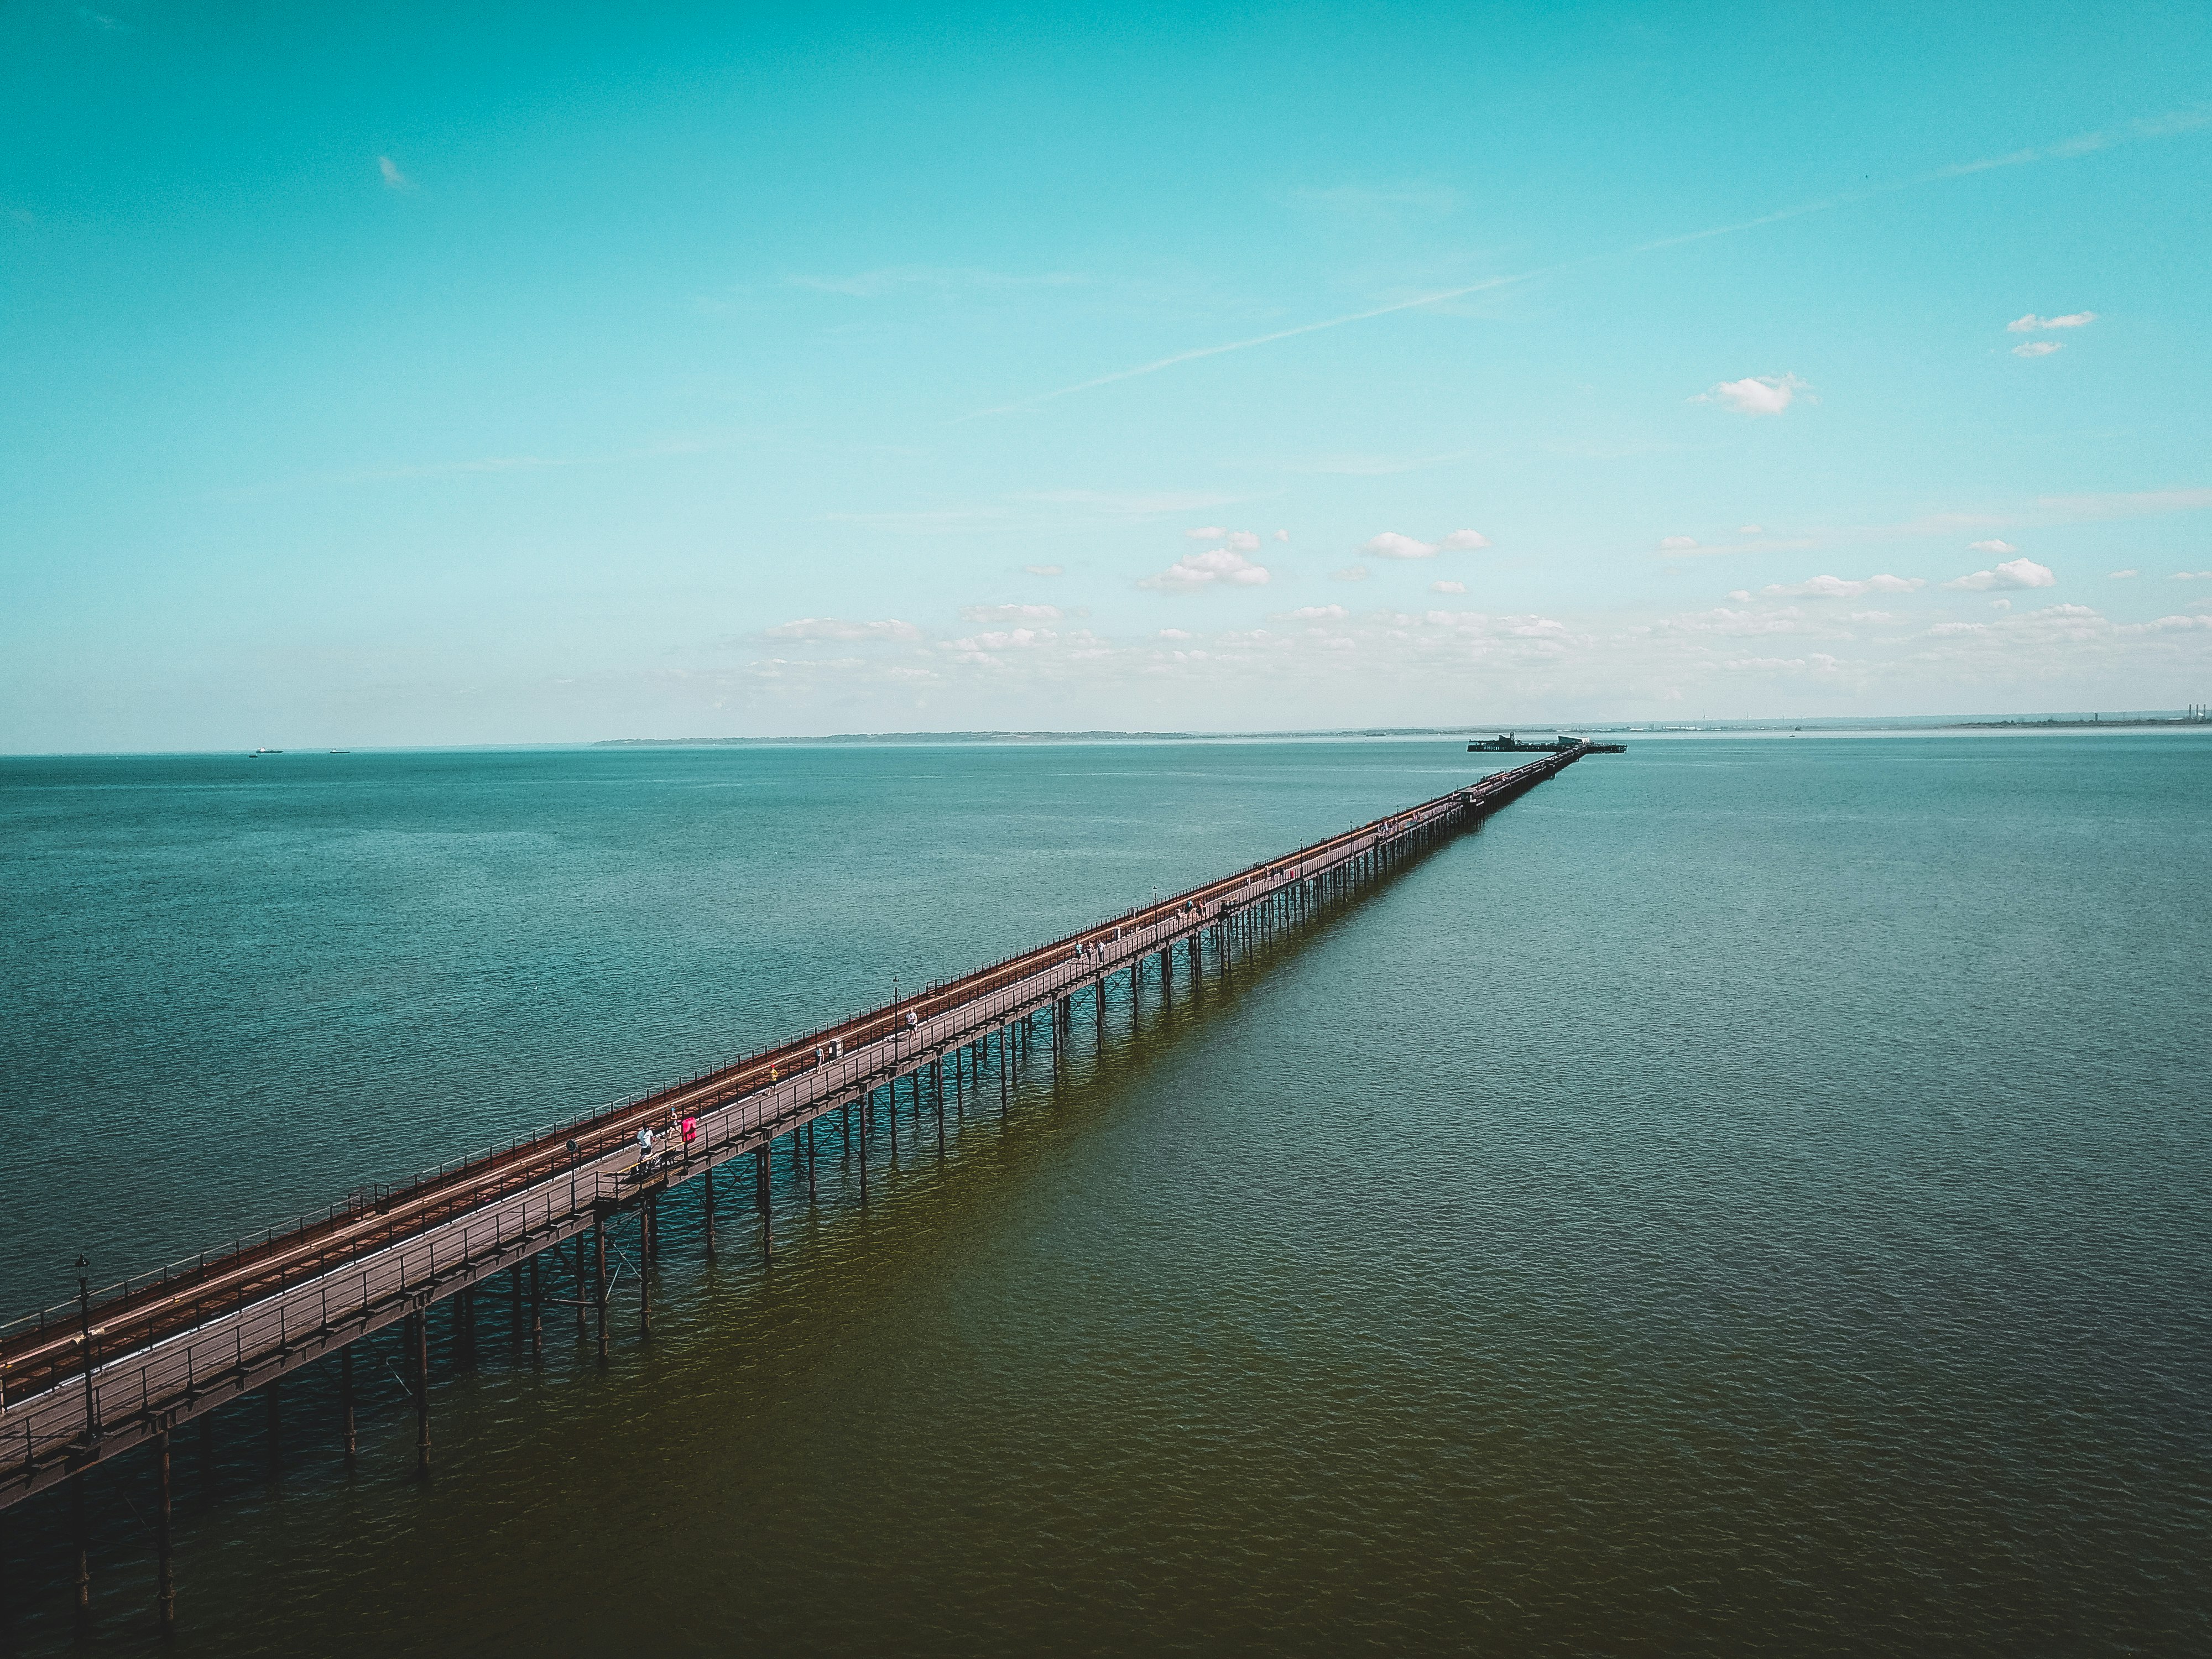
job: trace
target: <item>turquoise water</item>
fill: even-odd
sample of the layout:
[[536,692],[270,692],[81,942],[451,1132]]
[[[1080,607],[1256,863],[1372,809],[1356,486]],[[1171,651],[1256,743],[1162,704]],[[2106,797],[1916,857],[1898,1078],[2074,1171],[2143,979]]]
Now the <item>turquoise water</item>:
[[[649,1344],[627,1322],[605,1372],[559,1322],[534,1367],[489,1306],[475,1371],[439,1358],[434,1479],[409,1482],[413,1423],[378,1351],[358,1471],[340,1471],[328,1392],[288,1383],[283,1472],[267,1475],[257,1400],[219,1414],[212,1467],[188,1431],[179,1450],[181,1650],[203,1652],[2193,1653],[2212,1648],[2212,1287],[2203,870],[2212,744],[2175,735],[1652,741],[1585,763],[1197,994],[1114,1001],[1103,1051],[1080,1019],[1062,1085],[903,1137],[864,1215],[827,1141],[817,1206],[779,1170],[774,1266],[731,1214],[710,1267],[689,1198],[671,1216]],[[0,1105],[10,1130],[6,1304],[60,1293],[79,1249],[119,1273],[673,1075],[1089,918],[1455,786],[1479,758],[1446,743],[711,750],[0,762],[7,961],[0,997]],[[147,1646],[146,1473],[126,1462],[97,1485],[103,1647]],[[66,1643],[54,1507],[9,1517],[17,1633],[34,1652]]]

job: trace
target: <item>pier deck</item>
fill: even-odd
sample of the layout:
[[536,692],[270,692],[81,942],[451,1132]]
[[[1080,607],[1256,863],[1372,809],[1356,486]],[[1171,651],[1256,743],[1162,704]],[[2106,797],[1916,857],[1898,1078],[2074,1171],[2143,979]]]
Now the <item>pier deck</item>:
[[[367,1190],[324,1216],[250,1243],[34,1315],[0,1331],[0,1510],[142,1444],[166,1439],[179,1425],[605,1224],[617,1212],[650,1207],[665,1191],[750,1155],[764,1185],[768,1148],[830,1113],[872,1102],[875,1091],[933,1074],[941,1096],[948,1062],[964,1083],[988,1087],[995,1038],[1001,1091],[1008,1042],[1049,1009],[1056,1037],[1077,995],[1088,989],[1102,1011],[1109,981],[1155,957],[1169,969],[1180,946],[1195,973],[1207,948],[1226,966],[1243,928],[1325,893],[1343,890],[1425,841],[1485,815],[1583,757],[1580,744],[1118,917],[562,1129],[443,1170],[400,1191]],[[636,1131],[696,1118],[696,1138],[641,1166]],[[602,1231],[596,1298],[604,1351],[606,1286]],[[861,1111],[861,1193],[866,1194],[870,1111]]]

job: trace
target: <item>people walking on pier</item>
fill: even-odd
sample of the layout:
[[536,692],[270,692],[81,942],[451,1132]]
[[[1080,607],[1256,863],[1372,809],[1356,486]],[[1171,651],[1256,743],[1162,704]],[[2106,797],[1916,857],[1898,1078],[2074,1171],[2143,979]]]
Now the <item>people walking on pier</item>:
[[683,1144],[688,1152],[697,1134],[697,1122],[696,1117],[687,1115],[681,1121],[680,1133]]
[[641,1163],[649,1161],[653,1156],[655,1139],[653,1128],[650,1124],[641,1126],[636,1135]]

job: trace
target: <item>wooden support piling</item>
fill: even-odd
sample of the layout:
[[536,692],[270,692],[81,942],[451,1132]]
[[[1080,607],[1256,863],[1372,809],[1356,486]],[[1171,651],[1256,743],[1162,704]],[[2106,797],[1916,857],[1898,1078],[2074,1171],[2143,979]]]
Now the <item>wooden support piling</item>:
[[755,1151],[757,1204],[760,1217],[762,1249],[764,1260],[772,1254],[772,1201],[769,1181],[769,1147],[763,1145]]
[[[357,1449],[353,1365],[354,1350],[349,1343],[340,1350],[339,1399],[343,1462],[349,1471],[356,1466]],[[165,1468],[167,1437],[163,1437]]]
[[163,1428],[155,1437],[157,1479],[155,1529],[157,1559],[156,1631],[164,1638],[173,1637],[175,1624],[175,1592],[173,1543],[173,1505],[171,1433]]
[[586,1250],[584,1241],[580,1235],[573,1240],[575,1334],[580,1341],[587,1335],[587,1304],[591,1299],[586,1280]]
[[89,1560],[89,1532],[85,1473],[80,1472],[70,1479],[71,1521],[76,1557],[74,1625],[79,1642],[90,1638],[93,1619]]
[[414,1360],[414,1389],[417,1419],[416,1476],[426,1480],[429,1473],[431,1444],[428,1387],[429,1382],[428,1311],[419,1311],[409,1316]]
[[608,1287],[605,1240],[605,1212],[600,1208],[593,1224],[593,1243],[595,1264],[593,1297],[595,1305],[598,1357],[604,1363],[608,1358],[608,1337],[606,1325]]

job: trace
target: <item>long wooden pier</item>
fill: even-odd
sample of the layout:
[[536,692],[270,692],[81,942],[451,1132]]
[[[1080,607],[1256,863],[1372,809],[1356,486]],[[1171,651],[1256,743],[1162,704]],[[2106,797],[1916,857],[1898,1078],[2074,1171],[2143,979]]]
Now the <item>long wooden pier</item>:
[[1348,890],[1404,854],[1496,809],[1591,751],[1581,744],[1050,943],[578,1123],[434,1172],[403,1190],[366,1189],[321,1217],[36,1313],[0,1329],[0,1510],[82,1474],[94,1465],[150,1444],[160,1460],[162,1622],[169,1619],[167,1474],[170,1435],[184,1423],[337,1352],[346,1363],[341,1393],[349,1455],[353,1437],[349,1345],[397,1322],[408,1322],[405,1346],[418,1418],[417,1466],[428,1468],[428,1309],[505,1273],[538,1319],[553,1275],[539,1272],[550,1250],[594,1319],[601,1355],[607,1344],[606,1226],[634,1213],[649,1260],[662,1194],[702,1179],[710,1241],[717,1170],[748,1158],[763,1225],[769,1154],[779,1139],[811,1175],[817,1122],[833,1113],[857,1150],[862,1201],[882,1100],[889,1099],[893,1152],[902,1090],[918,1109],[933,1091],[941,1119],[949,1067],[955,1090],[1006,1097],[1010,1066],[1018,1065],[1042,1015],[1055,1055],[1083,999],[1102,1026],[1110,984],[1125,975],[1132,996],[1148,959],[1170,984],[1179,951],[1194,980],[1209,961],[1228,972],[1248,939],[1324,897]]

